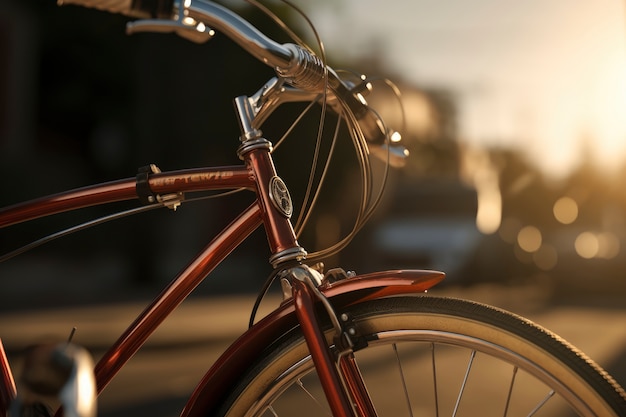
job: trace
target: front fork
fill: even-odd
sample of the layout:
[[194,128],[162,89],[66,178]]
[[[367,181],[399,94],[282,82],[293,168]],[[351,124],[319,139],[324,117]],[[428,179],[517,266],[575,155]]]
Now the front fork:
[[[375,417],[376,413],[353,355],[353,346],[354,328],[350,326],[348,316],[337,316],[327,298],[319,291],[318,286],[320,281],[318,272],[306,266],[300,266],[291,269],[288,274],[292,292],[296,314],[326,397],[334,417]],[[323,310],[328,314],[335,331],[334,343],[336,349],[331,349],[321,328],[316,307],[319,303],[323,306]]]

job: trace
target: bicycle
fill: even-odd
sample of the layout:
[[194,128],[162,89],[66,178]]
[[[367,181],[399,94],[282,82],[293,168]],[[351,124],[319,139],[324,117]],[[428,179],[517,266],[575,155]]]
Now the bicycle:
[[[244,164],[163,172],[154,165],[143,167],[135,177],[72,190],[1,209],[0,228],[57,213],[112,202],[139,199],[141,207],[78,226],[5,255],[3,260],[57,237],[130,214],[163,207],[174,209],[186,202],[187,193],[244,189],[254,193],[254,202],[239,215],[198,254],[128,328],[96,364],[93,374],[97,392],[101,392],[165,319],[238,245],[263,224],[271,253],[269,260],[274,270],[261,291],[251,317],[249,330],[227,349],[199,383],[181,414],[187,417],[214,415],[248,416],[320,413],[336,416],[371,416],[404,413],[411,415],[468,415],[478,408],[482,415],[533,415],[626,416],[626,393],[607,373],[578,350],[544,328],[511,313],[471,301],[427,296],[425,292],[445,278],[442,272],[419,270],[392,270],[359,275],[338,269],[327,270],[312,262],[344,247],[347,240],[310,256],[300,245],[291,219],[295,208],[287,187],[274,168],[271,142],[262,136],[261,127],[279,105],[291,102],[312,102],[331,109],[348,125],[365,181],[358,227],[370,216],[377,200],[370,193],[369,153],[378,152],[387,163],[404,155],[402,147],[392,147],[392,132],[363,98],[371,86],[366,77],[342,77],[300,42],[281,44],[272,41],[228,8],[206,0],[165,1],[97,0],[64,0],[71,3],[143,19],[130,24],[129,31],[174,32],[198,43],[211,37],[214,29],[227,35],[255,57],[275,69],[277,75],[254,94],[235,98],[235,108],[241,131],[237,153]],[[0,344],[0,409],[4,416],[18,398],[12,373]],[[74,376],[63,387],[81,388],[76,379],[90,367],[89,360],[63,345],[51,349],[73,364],[64,370]],[[255,309],[274,280],[279,280],[285,300],[272,312],[255,323]],[[87,387],[88,408],[80,409],[81,395],[61,400],[69,415],[91,415],[94,405]],[[389,395],[390,372],[398,386]],[[487,380],[474,380],[479,370]],[[375,372],[382,367],[383,377]]]

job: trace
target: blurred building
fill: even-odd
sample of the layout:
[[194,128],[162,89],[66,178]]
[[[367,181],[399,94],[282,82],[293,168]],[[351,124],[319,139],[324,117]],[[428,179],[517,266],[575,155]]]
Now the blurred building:
[[467,275],[482,236],[476,227],[477,197],[475,189],[462,181],[460,173],[462,156],[462,150],[458,141],[457,112],[454,96],[449,91],[419,88],[407,85],[399,85],[405,116],[404,124],[399,118],[397,99],[389,95],[381,99],[373,99],[371,103],[392,127],[402,132],[402,142],[408,149],[410,154],[405,167],[391,172],[382,203],[371,224],[364,229],[362,241],[358,236],[352,253],[367,252],[367,257],[354,255],[364,269],[393,269],[400,268],[444,270],[448,276],[447,282],[463,282],[469,279]]

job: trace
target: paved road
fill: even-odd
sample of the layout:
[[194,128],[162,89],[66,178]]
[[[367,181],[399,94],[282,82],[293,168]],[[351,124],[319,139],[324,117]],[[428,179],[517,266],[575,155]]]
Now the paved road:
[[[235,337],[245,329],[252,298],[242,296],[213,299],[193,299],[186,301],[174,315],[154,334],[141,352],[135,356],[105,391],[100,400],[100,416],[176,416],[192,389],[210,365]],[[622,385],[626,385],[626,306],[598,306],[564,303],[552,305],[535,291],[488,286],[475,288],[463,293],[458,289],[434,290],[433,294],[458,295],[500,306],[522,314],[551,329],[580,348],[611,372]],[[86,345],[98,356],[103,348],[113,342],[116,337],[143,307],[138,303],[131,302],[104,306],[0,314],[0,335],[15,367],[19,366],[16,352],[40,337],[65,338],[72,326],[78,326],[76,342]],[[277,300],[269,300],[267,310]]]

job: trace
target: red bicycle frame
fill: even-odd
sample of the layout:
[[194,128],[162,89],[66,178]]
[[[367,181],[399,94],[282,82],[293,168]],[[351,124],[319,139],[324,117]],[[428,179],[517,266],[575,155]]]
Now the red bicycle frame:
[[[98,392],[102,391],[116,374],[171,312],[189,295],[204,278],[260,225],[264,224],[272,254],[288,253],[299,247],[289,218],[277,208],[270,198],[269,184],[276,175],[269,148],[249,150],[245,155],[245,165],[195,169],[151,174],[147,180],[151,192],[158,196],[197,191],[245,188],[256,192],[257,200],[235,219],[201,251],[135,320],[95,366],[95,374]],[[296,287],[296,302],[285,303],[282,307],[250,329],[214,364],[191,397],[183,415],[190,416],[199,415],[219,403],[227,388],[255,357],[257,346],[267,344],[295,323],[301,323],[307,343],[315,347],[311,353],[315,356],[330,358],[330,353],[312,305],[318,300],[301,285]],[[73,190],[9,207],[0,211],[0,228],[40,217],[84,207],[137,198],[137,179],[127,179]],[[394,271],[351,278],[336,284],[326,284],[320,287],[321,292],[340,307],[362,300],[397,294],[422,292],[443,279],[443,274],[429,271]],[[3,383],[0,389],[0,409],[6,410],[9,401],[15,397],[15,389],[6,357],[0,354],[0,368],[3,372]],[[337,377],[337,368],[331,363],[319,362],[322,385],[329,387],[329,392],[345,392]],[[345,378],[358,379],[358,374],[349,371],[350,364],[343,360],[341,367]],[[367,393],[349,388],[359,386],[358,381],[346,381],[352,396],[363,397]],[[353,415],[345,399],[338,401],[343,411],[336,411],[337,415]],[[367,404],[366,400],[356,398],[356,404]]]
[[[258,346],[266,345],[299,323],[334,416],[375,415],[366,390],[349,353],[335,357],[329,346],[317,315],[317,304],[321,302],[332,321],[337,319],[335,311],[364,300],[398,294],[422,292],[443,279],[443,274],[429,271],[391,271],[342,279],[333,283],[322,280],[319,272],[300,264],[307,254],[299,245],[290,220],[291,202],[285,185],[276,174],[271,155],[271,144],[261,137],[260,124],[283,102],[318,100],[320,94],[331,102],[341,101],[347,107],[337,106],[339,116],[346,110],[354,115],[359,131],[373,143],[378,143],[389,134],[377,114],[367,107],[360,88],[343,82],[335,72],[307,49],[293,44],[279,44],[266,37],[247,22],[225,8],[210,2],[180,2],[178,17],[184,16],[224,33],[253,55],[274,69],[278,75],[251,97],[240,96],[234,99],[242,132],[239,153],[245,165],[185,170],[165,173],[143,169],[137,177],[74,190],[16,205],[0,211],[0,228],[65,211],[136,198],[145,203],[161,202],[165,206],[176,206],[185,192],[244,188],[255,192],[257,198],[201,251],[135,320],[95,366],[96,388],[100,393],[166,317],[240,244],[260,225],[264,225],[271,253],[270,263],[290,276],[293,291],[291,299],[251,328],[223,354],[202,380],[183,411],[184,416],[201,416],[216,406],[239,375],[258,357]],[[1,382],[0,393],[0,417],[15,394],[12,377],[5,355],[0,355]],[[149,20],[148,30],[159,31],[160,25],[169,32],[172,27],[166,19]],[[198,36],[199,27],[181,26],[176,33]],[[86,2],[95,7],[109,9],[108,3]],[[147,29],[139,23],[130,30]],[[343,336],[339,325],[337,337]]]

